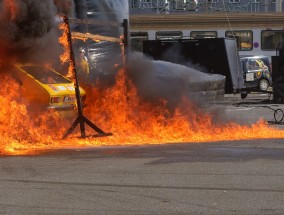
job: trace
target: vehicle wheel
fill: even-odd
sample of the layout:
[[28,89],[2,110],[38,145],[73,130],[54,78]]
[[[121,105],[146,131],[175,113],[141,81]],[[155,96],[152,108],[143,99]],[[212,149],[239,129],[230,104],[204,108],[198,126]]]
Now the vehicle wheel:
[[242,92],[241,94],[241,98],[244,99],[246,98],[248,94],[246,93],[248,92]]
[[264,79],[261,79],[259,83],[259,89],[265,91],[267,91],[269,87],[269,83],[268,80]]
[[282,109],[276,109],[274,112],[274,118],[277,124],[278,122],[278,124],[281,123],[284,117],[284,113],[283,113]]

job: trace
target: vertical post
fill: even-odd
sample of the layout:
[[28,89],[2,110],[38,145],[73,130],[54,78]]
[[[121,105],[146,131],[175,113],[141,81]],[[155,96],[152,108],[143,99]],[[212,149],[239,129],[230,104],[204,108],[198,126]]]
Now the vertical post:
[[284,0],[276,0],[276,12],[282,12],[282,1]]
[[124,66],[126,66],[128,53],[129,52],[128,50],[129,46],[128,35],[128,20],[126,19],[124,19],[122,24],[123,30],[123,38],[124,54]]
[[124,35],[124,43],[126,50],[128,47],[128,20],[126,19],[123,20]]
[[[72,72],[74,80],[74,84],[76,97],[77,102],[78,114],[78,118],[82,118],[83,116],[83,112],[81,100],[80,96],[80,92],[77,75],[75,62],[73,49],[72,44],[72,40],[70,27],[69,23],[68,18],[67,16],[64,16],[63,19],[67,27],[67,34],[68,44],[70,52],[70,64],[72,68],[73,71]],[[80,120],[80,126],[81,136],[82,138],[86,137],[85,126],[85,125],[83,120]]]

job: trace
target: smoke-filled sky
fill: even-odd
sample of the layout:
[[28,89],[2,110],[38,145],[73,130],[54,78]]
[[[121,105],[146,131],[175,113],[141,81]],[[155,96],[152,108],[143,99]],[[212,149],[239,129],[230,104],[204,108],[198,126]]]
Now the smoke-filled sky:
[[0,46],[1,48],[0,59],[2,63],[9,60],[13,61],[30,60],[29,57],[38,60],[50,57],[54,51],[59,51],[60,47],[58,43],[58,33],[55,17],[57,13],[64,13],[70,15],[72,15],[74,8],[73,0],[2,0],[0,3]]

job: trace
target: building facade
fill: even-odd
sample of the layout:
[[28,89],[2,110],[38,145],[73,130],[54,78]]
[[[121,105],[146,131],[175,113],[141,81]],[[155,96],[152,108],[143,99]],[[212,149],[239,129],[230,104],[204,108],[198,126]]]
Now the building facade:
[[164,13],[166,14],[171,13],[201,13],[224,12],[238,12],[243,13],[250,12],[248,13],[267,12],[280,12],[284,11],[282,0],[129,0],[130,14],[136,14],[155,13],[159,14]]

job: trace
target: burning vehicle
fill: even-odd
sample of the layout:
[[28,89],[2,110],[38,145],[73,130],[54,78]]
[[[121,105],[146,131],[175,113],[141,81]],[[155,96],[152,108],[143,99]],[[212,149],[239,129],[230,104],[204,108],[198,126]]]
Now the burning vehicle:
[[[9,72],[16,81],[21,87],[23,95],[28,101],[31,105],[35,105],[43,109],[70,110],[74,110],[76,106],[76,100],[74,84],[73,82],[54,70],[45,66],[33,64],[16,64],[16,65],[9,67]],[[86,92],[80,86],[80,95],[83,102],[86,96]]]
[[[63,0],[5,0],[0,3],[1,14],[0,19],[0,65],[5,63],[5,74],[1,72],[0,105],[0,119],[2,126],[0,130],[0,136],[2,141],[0,145],[0,155],[13,155],[41,153],[44,149],[57,149],[72,146],[76,147],[93,146],[155,144],[201,142],[263,138],[283,138],[284,134],[283,130],[268,127],[267,123],[263,120],[253,125],[240,125],[228,118],[226,112],[204,103],[208,101],[209,97],[204,98],[204,94],[212,97],[223,97],[225,80],[223,73],[202,75],[197,71],[164,62],[149,60],[145,63],[145,58],[132,59],[129,52],[123,57],[125,49],[120,45],[121,39],[117,43],[94,40],[90,38],[86,41],[74,36],[75,22],[70,29],[66,25],[70,22],[57,23],[55,19],[56,15],[67,14],[67,18],[73,15],[66,12],[64,5],[73,1]],[[74,1],[76,7],[70,11],[78,12],[75,17],[83,20],[90,18],[99,23],[114,21],[119,23],[118,28],[121,28],[122,18],[127,18],[128,1],[122,0],[113,1],[109,0],[99,1],[94,0],[82,1]],[[70,44],[70,35],[78,41],[74,45],[85,47],[90,64],[90,73],[88,77],[92,85],[81,81],[73,83],[48,66],[43,65],[65,66],[69,63],[68,74],[62,73],[67,76],[77,74],[72,72],[76,71],[75,59]],[[75,91],[81,95],[82,101],[86,98],[84,112],[88,118],[84,116],[78,101],[78,116],[70,128],[70,120],[62,117],[58,113],[63,111],[43,111],[37,112],[37,107],[59,110],[72,109],[76,108]],[[121,35],[122,31],[109,24],[98,27],[87,26],[82,22],[82,29],[79,33],[98,35],[117,38]],[[213,57],[205,58],[202,52],[195,51],[187,52],[195,56],[198,52],[201,59],[208,62],[213,66],[223,66],[215,71],[223,71],[222,67],[230,64],[224,63],[216,63],[216,53],[220,53],[220,46],[212,46],[206,42],[203,48]],[[115,67],[115,71],[113,85],[107,86],[96,80],[98,73],[105,72],[112,74]],[[230,81],[229,86],[243,87],[243,80],[234,82],[240,73],[232,73],[225,79]],[[112,136],[104,135],[96,139],[91,135],[94,130],[101,135],[100,129],[91,122],[96,123],[102,130],[111,132]],[[16,64],[13,62],[28,62],[29,64]],[[72,131],[80,124],[80,131]],[[82,2],[93,3],[84,5],[91,8],[83,7]],[[94,17],[89,17],[88,12],[93,12]],[[83,138],[76,138],[80,132]],[[127,65],[120,68],[116,64]],[[85,90],[76,85],[80,83]],[[210,96],[211,91],[215,96]],[[231,55],[230,59],[236,59]],[[116,14],[120,11],[122,15]]]

